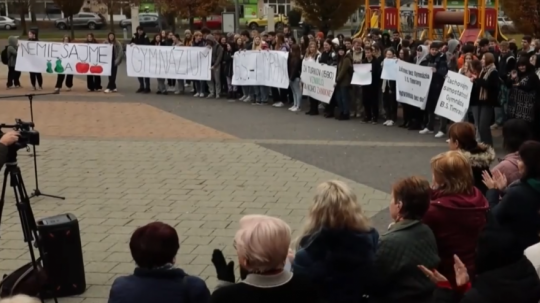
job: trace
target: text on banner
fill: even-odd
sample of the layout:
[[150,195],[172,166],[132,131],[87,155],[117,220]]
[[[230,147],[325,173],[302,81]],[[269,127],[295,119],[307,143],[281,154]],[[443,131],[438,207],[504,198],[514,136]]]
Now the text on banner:
[[425,109],[430,86],[433,74],[431,67],[422,66],[399,60],[398,63],[398,71],[396,75],[396,97],[398,102],[404,103],[423,109]]
[[469,78],[461,74],[449,71],[447,75],[438,100],[437,106],[435,110],[435,114],[449,119],[455,122],[459,122],[463,120],[467,113],[469,107],[472,88],[473,84]]
[[110,75],[112,64],[112,45],[101,44],[68,43],[54,42],[32,41],[19,41],[18,52],[15,69],[22,72],[30,72],[56,74],[85,75],[94,75],[105,76]]
[[163,78],[170,79],[203,80],[211,80],[211,49],[203,47],[154,46],[140,45],[128,45],[126,51],[127,74],[131,77]]
[[303,60],[302,67],[301,79],[303,87],[303,94],[325,103],[329,103],[332,97],[335,88],[336,68],[335,66],[324,65],[314,61],[309,61]]
[[239,51],[234,54],[233,65],[233,74],[232,85],[251,86],[257,85],[282,88],[288,88],[289,84],[288,66],[287,63],[289,53],[280,51]]

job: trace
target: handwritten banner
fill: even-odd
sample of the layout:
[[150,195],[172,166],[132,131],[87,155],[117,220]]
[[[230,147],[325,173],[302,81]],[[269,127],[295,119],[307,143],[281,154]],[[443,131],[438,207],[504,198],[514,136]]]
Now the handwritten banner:
[[257,85],[281,88],[285,89],[289,87],[289,79],[287,62],[288,58],[288,52],[278,51],[239,51],[234,54],[232,85],[249,86]]
[[302,64],[302,68],[301,79],[303,87],[303,95],[305,95],[325,103],[330,103],[333,94],[337,68],[334,66],[324,65],[317,62],[304,60]]
[[92,75],[107,76],[111,74],[112,60],[112,53],[113,49],[112,45],[106,44],[94,44],[72,43],[32,41],[19,41],[18,52],[15,69],[21,72],[29,72],[55,74],[82,75]]
[[211,49],[204,47],[157,46],[137,45],[128,45],[126,51],[126,56],[127,74],[131,77],[159,78],[174,79],[201,80],[211,80],[211,57],[212,59]]
[[413,64],[400,60],[398,62],[398,71],[396,77],[396,97],[398,102],[407,104],[424,109],[426,106],[428,93],[432,78],[432,72],[431,67],[427,67]]
[[354,71],[352,79],[351,84],[356,85],[370,85],[372,82],[372,65],[370,64],[354,64],[353,67]]
[[396,80],[396,76],[398,72],[398,59],[394,59],[386,58],[383,62],[383,66],[381,75],[381,79],[390,80]]
[[470,97],[472,90],[472,81],[467,77],[456,72],[449,71],[447,75],[438,100],[437,106],[435,110],[435,114],[449,119],[455,122],[461,122],[466,115],[470,102]]

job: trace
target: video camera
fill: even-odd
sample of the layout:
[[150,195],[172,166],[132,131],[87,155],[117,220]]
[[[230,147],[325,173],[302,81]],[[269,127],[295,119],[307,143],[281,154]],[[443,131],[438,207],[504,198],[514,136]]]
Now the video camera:
[[34,146],[40,145],[40,136],[39,132],[34,129],[35,126],[33,122],[25,122],[20,119],[15,119],[15,125],[0,124],[0,139],[4,134],[1,129],[5,128],[9,128],[19,132],[19,138],[17,142],[11,146],[16,150],[27,147],[29,145],[36,145]]

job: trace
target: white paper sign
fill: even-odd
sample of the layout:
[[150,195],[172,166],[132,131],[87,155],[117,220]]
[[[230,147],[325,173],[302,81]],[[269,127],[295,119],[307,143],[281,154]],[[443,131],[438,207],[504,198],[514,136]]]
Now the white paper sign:
[[253,86],[257,85],[281,88],[285,89],[289,87],[288,63],[288,52],[278,51],[241,51],[234,54],[233,65],[233,72],[232,85],[249,86]]
[[172,79],[201,80],[211,80],[211,62],[212,54],[211,49],[204,47],[155,46],[141,45],[128,45],[126,51],[126,59],[127,73],[129,77],[161,78]]
[[383,66],[381,75],[381,79],[390,80],[396,81],[396,76],[398,72],[398,59],[392,59],[386,58],[383,62]]
[[372,82],[372,65],[370,64],[355,64],[353,65],[354,71],[353,76],[351,82],[351,84],[356,85],[370,85]]
[[432,78],[432,68],[413,64],[400,60],[398,61],[398,71],[396,77],[396,97],[398,102],[407,104],[424,109],[425,109],[430,86]]
[[303,86],[303,94],[325,103],[330,103],[333,94],[337,68],[334,66],[324,65],[314,61],[303,60],[302,67],[301,79]]
[[469,78],[456,72],[448,71],[447,75],[438,100],[437,106],[435,110],[435,114],[449,119],[455,122],[463,121],[463,119],[466,115],[469,107],[472,88],[472,83]]
[[19,41],[15,70],[22,72],[30,72],[52,74],[85,75],[107,76],[111,74],[113,46],[109,44],[66,43],[58,42],[30,41]]

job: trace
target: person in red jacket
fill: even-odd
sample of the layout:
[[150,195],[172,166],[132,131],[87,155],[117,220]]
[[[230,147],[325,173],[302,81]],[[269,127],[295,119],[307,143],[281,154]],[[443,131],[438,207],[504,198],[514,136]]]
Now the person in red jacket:
[[461,151],[450,151],[437,155],[431,159],[432,181],[432,190],[430,206],[427,213],[423,218],[423,223],[430,227],[435,236],[441,261],[437,270],[449,280],[455,287],[454,255],[458,256],[464,263],[470,275],[474,277],[475,270],[474,266],[478,236],[486,224],[486,215],[489,208],[488,202],[481,192],[474,185],[474,180],[471,165]]

